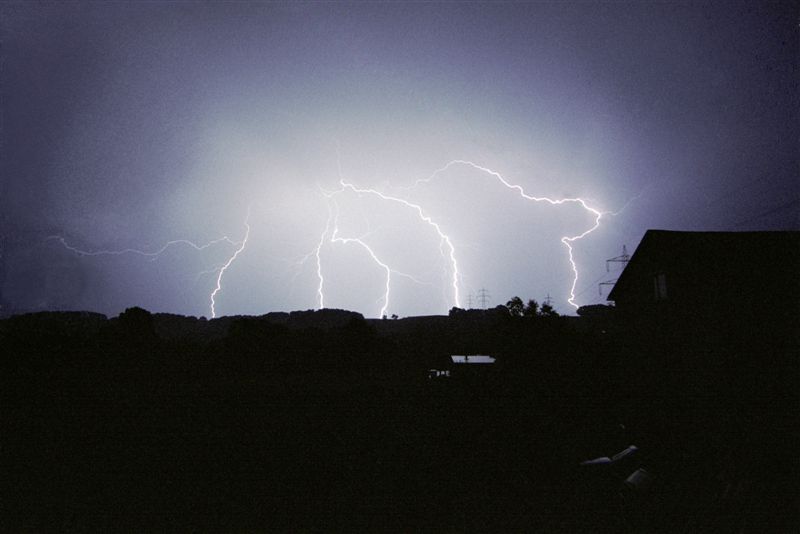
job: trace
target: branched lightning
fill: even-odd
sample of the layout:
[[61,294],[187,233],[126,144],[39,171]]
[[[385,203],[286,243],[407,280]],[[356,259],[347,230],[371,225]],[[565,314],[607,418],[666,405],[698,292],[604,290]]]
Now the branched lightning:
[[317,292],[319,301],[319,309],[324,309],[324,279],[322,269],[321,249],[330,230],[331,221],[333,216],[330,204],[328,205],[328,217],[325,228],[321,236],[315,251],[316,263],[318,282]]
[[[577,309],[575,290],[579,279],[579,272],[574,257],[574,243],[589,235],[599,227],[602,217],[608,212],[602,212],[590,206],[587,200],[579,197],[555,199],[547,197],[540,197],[529,194],[520,186],[509,182],[500,173],[467,160],[452,160],[427,178],[418,180],[412,185],[403,189],[414,189],[421,184],[429,182],[455,165],[464,165],[480,171],[493,177],[505,187],[517,192],[523,199],[535,202],[543,202],[552,205],[577,204],[592,215],[593,223],[589,228],[579,234],[562,236],[560,240],[567,249],[569,264],[573,274],[569,294],[568,303]],[[329,199],[347,190],[360,196],[371,195],[386,201],[396,203],[411,209],[420,220],[434,229],[439,238],[439,244],[441,255],[450,261],[451,282],[454,305],[460,307],[460,275],[455,247],[451,239],[435,221],[426,213],[421,205],[400,197],[387,194],[374,189],[360,188],[340,177],[340,187],[338,191],[324,193]],[[379,259],[362,239],[337,237],[338,228],[331,229],[331,222],[336,222],[338,215],[329,214],[329,218],[314,253],[317,261],[317,274],[319,282],[317,290],[320,308],[324,307],[324,281],[322,269],[321,249],[328,235],[331,242],[348,243],[357,243],[369,252],[375,262],[387,271],[387,282],[382,315],[388,304],[390,281],[393,270]]]
[[385,316],[390,305],[390,299],[392,279],[393,274],[402,277],[407,278],[418,284],[428,284],[408,274],[392,268],[380,258],[364,239],[370,233],[357,237],[340,237],[338,224],[339,206],[336,201],[335,196],[345,191],[344,183],[342,189],[334,191],[321,191],[328,200],[328,216],[325,227],[314,250],[303,257],[301,264],[313,255],[316,259],[316,272],[318,281],[317,292],[319,310],[325,307],[325,295],[324,290],[325,280],[323,272],[322,249],[326,243],[337,244],[356,244],[367,252],[374,262],[384,270],[386,274],[383,297],[379,300],[383,303],[379,313],[379,317]]
[[362,247],[382,269],[386,272],[385,287],[383,298],[383,304],[379,313],[379,317],[385,316],[389,305],[389,301],[391,285],[391,275],[393,271],[386,263],[382,262],[371,248],[361,238],[345,238],[337,236],[338,228],[335,228],[331,236],[330,243],[338,243],[345,244],[354,243]]
[[[402,206],[411,211],[418,220],[432,229],[438,239],[438,249],[446,264],[445,271],[450,281],[443,288],[450,294],[454,306],[461,307],[460,285],[462,276],[459,270],[456,248],[451,238],[421,205],[403,197],[370,188],[358,187],[344,178],[339,170],[339,188],[332,191],[321,190],[323,196],[327,199],[328,217],[315,247],[295,265],[302,265],[314,258],[317,280],[316,292],[319,310],[324,308],[326,303],[323,255],[326,245],[356,245],[362,248],[385,273],[385,281],[379,317],[386,315],[392,294],[393,275],[407,278],[417,283],[428,284],[408,274],[395,270],[377,254],[367,241],[368,233],[357,237],[340,235],[338,196],[347,193],[359,197],[370,197]],[[546,203],[551,205],[576,204],[593,217],[593,224],[581,233],[561,236],[560,240],[566,248],[572,275],[572,281],[567,302],[577,309],[575,290],[579,280],[579,271],[574,256],[574,244],[599,228],[603,215],[616,215],[611,212],[603,212],[591,207],[588,199],[578,197],[570,198],[560,198],[538,197],[527,193],[522,186],[510,182],[498,172],[467,160],[452,160],[426,178],[419,179],[410,186],[397,189],[412,190],[423,184],[428,183],[455,166],[466,166],[493,178],[506,188],[516,192],[519,196],[528,201]],[[151,251],[128,248],[117,250],[82,250],[72,245],[61,235],[50,235],[46,240],[56,240],[66,249],[81,256],[119,256],[129,254],[141,256],[154,261],[170,248],[183,245],[200,252],[218,244],[225,243],[237,247],[223,264],[198,275],[216,273],[216,282],[209,296],[211,318],[216,318],[217,299],[223,287],[223,280],[227,271],[246,249],[250,234],[250,206],[244,222],[245,234],[239,242],[225,236],[201,245],[184,239],[169,241],[157,250]]]
[[56,240],[66,249],[81,256],[91,257],[104,256],[120,256],[128,254],[142,256],[154,261],[171,247],[178,245],[186,245],[198,251],[202,251],[214,245],[225,242],[238,247],[227,261],[221,267],[199,273],[198,278],[204,274],[217,273],[216,285],[210,296],[210,308],[212,318],[216,317],[215,302],[216,295],[221,291],[222,278],[225,272],[245,248],[250,231],[249,220],[249,208],[246,222],[246,232],[243,241],[235,241],[225,236],[200,245],[188,240],[182,239],[169,241],[157,250],[149,252],[144,250],[129,248],[114,250],[83,250],[69,244],[63,236],[57,235],[48,236],[45,240]]
[[340,184],[344,190],[349,190],[360,195],[374,195],[383,200],[398,203],[412,209],[417,215],[419,219],[434,229],[440,240],[440,247],[446,246],[452,270],[452,278],[453,298],[456,307],[460,307],[459,282],[460,276],[458,269],[458,263],[455,254],[455,248],[450,238],[432,218],[426,214],[421,206],[404,199],[388,195],[373,189],[364,189],[358,188],[352,184],[340,178]]
[[573,274],[573,278],[568,303],[577,309],[578,305],[573,301],[576,297],[575,289],[578,282],[579,274],[573,255],[573,243],[587,236],[599,227],[601,219],[604,213],[589,206],[585,200],[577,197],[573,198],[553,199],[546,197],[538,197],[527,194],[521,186],[508,182],[500,173],[466,160],[452,160],[443,167],[437,170],[427,178],[417,180],[414,184],[406,189],[415,189],[419,184],[430,182],[439,175],[455,165],[463,165],[468,166],[492,176],[508,189],[515,190],[523,198],[530,201],[548,203],[552,205],[559,205],[569,203],[577,203],[585,210],[592,214],[594,218],[594,224],[585,231],[577,235],[560,237],[561,242],[567,247],[569,260]]
[[210,310],[212,318],[216,318],[216,297],[222,288],[222,280],[226,270],[231,266],[236,259],[244,250],[247,244],[251,228],[249,222],[251,207],[248,207],[247,214],[244,223],[246,229],[245,234],[239,246],[228,260],[223,265],[219,270],[217,276],[216,285],[210,295]]
[[221,242],[226,242],[233,245],[239,245],[240,243],[232,240],[225,236],[202,245],[198,245],[191,241],[182,239],[170,241],[157,250],[152,252],[147,252],[142,250],[130,248],[115,250],[107,250],[89,251],[83,250],[68,244],[65,238],[59,235],[51,235],[44,239],[49,240],[57,240],[68,250],[82,256],[101,256],[105,255],[114,256],[118,256],[128,254],[138,255],[151,258],[151,260],[155,260],[170,247],[181,244],[186,245],[198,251],[201,251]]

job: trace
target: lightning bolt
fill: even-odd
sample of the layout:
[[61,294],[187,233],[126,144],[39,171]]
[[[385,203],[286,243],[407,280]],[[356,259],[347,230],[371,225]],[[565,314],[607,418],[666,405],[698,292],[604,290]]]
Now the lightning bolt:
[[[420,222],[430,227],[438,238],[440,255],[449,265],[445,269],[450,279],[448,291],[456,308],[461,306],[460,284],[461,279],[455,246],[451,238],[420,204],[394,194],[388,194],[376,189],[359,187],[343,178],[340,167],[338,190],[321,192],[328,200],[328,219],[315,247],[301,259],[300,265],[313,258],[316,264],[317,287],[316,291],[319,310],[325,307],[325,283],[323,263],[323,250],[326,245],[356,245],[362,248],[385,273],[385,282],[380,315],[385,315],[390,305],[393,276],[405,277],[417,283],[431,285],[408,274],[395,270],[376,254],[365,239],[369,233],[359,237],[341,236],[339,226],[339,205],[336,196],[351,192],[359,198],[370,196],[385,202],[397,204],[411,211]],[[451,161],[425,178],[415,181],[412,185],[398,188],[402,190],[412,190],[425,183],[431,182],[454,166],[465,166],[481,172],[528,201],[547,203],[551,205],[576,204],[593,216],[593,224],[581,233],[561,236],[560,240],[566,248],[572,274],[568,303],[577,309],[575,292],[580,276],[574,256],[574,244],[599,228],[603,215],[616,215],[611,212],[603,212],[591,206],[588,200],[580,197],[556,199],[531,195],[519,185],[510,182],[498,172],[470,161],[461,159]],[[223,242],[237,247],[221,266],[197,275],[216,273],[216,282],[209,296],[211,318],[216,318],[217,299],[222,291],[223,281],[227,271],[246,249],[251,230],[250,219],[251,207],[248,207],[244,223],[245,231],[242,241],[235,241],[225,236],[201,245],[185,239],[169,241],[157,250],[151,251],[128,248],[117,250],[82,250],[68,243],[64,237],[57,235],[48,236],[46,240],[56,240],[66,249],[81,256],[117,256],[131,254],[148,258],[153,262],[171,247],[186,246],[201,251]]]
[[321,250],[325,242],[325,239],[330,230],[332,214],[331,206],[329,204],[328,209],[328,217],[325,228],[321,236],[314,253],[316,260],[316,269],[318,280],[317,294],[318,294],[319,309],[324,309],[324,279],[322,269],[322,265]]
[[[599,227],[603,216],[606,212],[602,212],[590,206],[587,200],[579,197],[554,199],[547,197],[539,197],[527,193],[522,186],[510,182],[498,172],[467,160],[453,160],[426,178],[417,180],[413,185],[401,188],[406,190],[415,189],[420,185],[431,181],[454,166],[459,165],[467,166],[493,177],[505,187],[516,192],[525,200],[536,202],[543,202],[552,205],[577,204],[593,216],[593,224],[587,229],[579,234],[562,236],[560,240],[567,249],[568,259],[573,276],[569,292],[568,303],[577,309],[575,290],[579,281],[580,275],[574,256],[573,244],[589,235]],[[454,305],[460,308],[460,275],[455,247],[451,239],[435,221],[426,213],[421,205],[400,197],[387,194],[375,189],[360,188],[342,178],[340,170],[340,190],[327,195],[331,196],[348,190],[358,195],[372,195],[383,200],[399,204],[411,209],[422,222],[433,228],[439,238],[442,255],[450,260],[451,282]],[[330,218],[316,250],[317,272],[319,281],[318,292],[320,307],[324,304],[321,252],[322,245],[330,230]],[[387,279],[392,271],[371,252],[375,261],[388,270]],[[368,248],[363,241],[350,238],[350,242],[358,242],[361,246]]]
[[560,205],[570,203],[577,203],[585,210],[592,214],[594,218],[594,222],[592,226],[580,234],[572,236],[562,236],[560,241],[566,246],[573,276],[568,303],[577,309],[579,306],[573,301],[576,297],[575,292],[579,277],[579,272],[574,258],[573,243],[582,239],[597,229],[604,213],[589,206],[585,200],[579,197],[573,198],[552,199],[547,197],[539,197],[528,194],[521,186],[510,183],[500,173],[467,160],[452,160],[443,167],[437,170],[428,178],[420,179],[410,186],[403,189],[414,189],[421,184],[430,182],[455,165],[467,166],[480,171],[493,177],[507,188],[515,191],[523,198],[530,201],[547,203],[553,205]]
[[453,292],[454,305],[460,308],[460,300],[459,283],[460,275],[454,246],[449,236],[443,232],[439,224],[426,214],[421,206],[404,199],[388,195],[373,189],[362,189],[340,178],[340,184],[343,190],[349,190],[359,195],[373,195],[383,200],[400,204],[414,211],[421,221],[433,228],[440,240],[440,248],[446,247],[451,266],[452,276],[451,280]]
[[344,192],[346,188],[342,188],[332,192],[321,190],[322,194],[329,199],[326,225],[314,250],[304,256],[300,263],[303,263],[313,256],[316,260],[318,310],[325,307],[325,295],[324,291],[325,281],[323,272],[322,249],[326,243],[337,244],[355,244],[365,250],[375,263],[385,271],[386,275],[383,295],[380,299],[383,303],[379,313],[379,317],[385,316],[390,305],[390,299],[392,279],[393,274],[402,277],[407,278],[418,284],[425,285],[431,285],[413,276],[392,268],[380,258],[364,239],[370,233],[357,237],[340,237],[338,224],[339,206],[334,197]]
[[152,252],[148,252],[137,249],[129,248],[118,250],[106,250],[88,251],[80,249],[69,244],[64,237],[57,235],[52,235],[45,238],[46,241],[51,240],[57,240],[68,250],[81,256],[101,256],[105,255],[114,256],[118,256],[128,254],[138,255],[151,258],[151,261],[156,259],[169,248],[178,245],[186,245],[198,251],[204,250],[214,245],[222,242],[226,242],[233,245],[241,244],[232,240],[225,236],[202,245],[198,245],[191,241],[183,239],[170,241],[157,250]]
[[45,241],[56,240],[66,249],[78,255],[87,257],[106,256],[119,256],[131,254],[149,258],[153,262],[168,249],[178,245],[186,245],[198,251],[202,251],[214,245],[225,242],[238,247],[225,263],[217,269],[201,272],[197,277],[214,272],[217,273],[216,285],[210,296],[210,309],[212,318],[216,318],[216,297],[222,288],[222,280],[225,272],[244,250],[246,246],[250,230],[249,220],[250,208],[248,208],[247,219],[245,220],[246,232],[242,241],[235,241],[225,236],[200,245],[188,240],[182,239],[169,241],[160,248],[152,252],[131,248],[115,250],[97,250],[93,251],[80,249],[68,243],[64,237],[59,235],[52,235],[47,237]]
[[365,249],[375,262],[377,264],[386,272],[385,287],[383,298],[383,305],[378,316],[381,317],[385,316],[389,305],[389,301],[391,286],[391,275],[393,271],[386,263],[382,262],[371,248],[360,238],[346,238],[338,237],[338,227],[334,229],[330,242],[345,244],[354,243]]
[[[330,227],[333,216],[331,206],[329,201],[328,206],[328,216],[325,227],[315,247],[309,252],[292,261],[291,262],[291,268],[296,269],[291,279],[290,283],[293,285],[298,277],[301,273],[301,269],[310,258],[315,257],[316,273],[318,283],[316,291],[318,304],[316,309],[323,309],[325,305],[324,282],[322,255],[322,249],[328,241],[327,237],[330,232]],[[321,190],[323,195],[329,199],[335,194]]]
[[249,222],[251,207],[250,205],[247,210],[247,215],[244,222],[244,225],[246,229],[244,236],[238,247],[227,261],[222,266],[218,272],[215,287],[210,295],[210,310],[212,319],[216,317],[216,297],[222,289],[222,280],[226,271],[233,263],[237,258],[245,249],[248,241],[251,228]]

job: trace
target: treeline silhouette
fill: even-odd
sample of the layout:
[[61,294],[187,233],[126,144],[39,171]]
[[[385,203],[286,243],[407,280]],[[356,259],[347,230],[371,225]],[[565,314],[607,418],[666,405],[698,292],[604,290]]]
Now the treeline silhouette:
[[[513,298],[507,305],[487,310],[451,310],[448,316],[371,320],[344,310],[321,310],[208,320],[129,309],[115,318],[83,312],[29,314],[0,320],[4,506],[4,531],[45,530],[494,531],[601,532],[786,531],[797,525],[797,347],[796,325],[762,320],[756,330],[695,324],[685,318],[664,322],[615,318],[613,309],[593,309],[579,317],[565,317]],[[639,448],[633,460],[653,478],[649,491],[636,492],[621,481],[630,473],[582,467],[580,461],[613,454],[634,443]],[[497,363],[461,374],[448,357],[453,354],[490,354]],[[428,379],[430,368],[454,370],[449,378]]]

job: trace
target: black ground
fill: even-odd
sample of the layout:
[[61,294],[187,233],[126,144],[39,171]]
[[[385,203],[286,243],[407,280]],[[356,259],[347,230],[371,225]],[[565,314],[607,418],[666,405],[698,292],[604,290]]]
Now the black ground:
[[[371,324],[349,314],[314,327],[313,315],[304,314],[302,326],[248,317],[215,324],[130,310],[117,320],[82,314],[37,314],[2,320],[2,392],[3,530],[207,531],[658,532],[786,532],[798,529],[797,336],[785,329],[726,333],[691,330],[640,333],[623,325],[605,332],[562,319],[530,321],[490,314]],[[437,380],[427,379],[427,369],[446,366],[448,353],[496,354],[496,366]],[[613,455],[633,443],[639,451],[620,465],[580,467],[581,460]],[[622,481],[639,468],[647,470],[649,485],[636,489]],[[173,334],[182,323],[186,335],[164,335],[167,322]]]

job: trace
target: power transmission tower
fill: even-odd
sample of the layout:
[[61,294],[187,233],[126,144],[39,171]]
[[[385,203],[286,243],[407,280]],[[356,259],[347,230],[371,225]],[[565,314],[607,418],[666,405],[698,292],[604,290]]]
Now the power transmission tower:
[[627,264],[628,261],[629,263],[630,257],[628,254],[626,245],[623,245],[622,250],[622,255],[612,258],[606,260],[606,264],[607,272],[610,272],[610,263],[622,263]]
[[546,297],[543,302],[544,305],[552,306],[552,299],[549,293],[549,291]]
[[471,292],[468,296],[467,309],[472,309],[473,307],[473,295]]
[[[610,264],[613,263],[627,264],[630,260],[626,245],[623,245],[622,250],[622,254],[619,256],[611,258],[606,260],[606,266],[607,272],[611,272],[610,269]],[[599,295],[602,296],[603,294],[603,286],[613,286],[617,282],[618,278],[607,280],[599,283],[598,287]]]
[[482,309],[486,309],[491,296],[485,288],[481,288],[478,293],[477,300],[479,304]]

